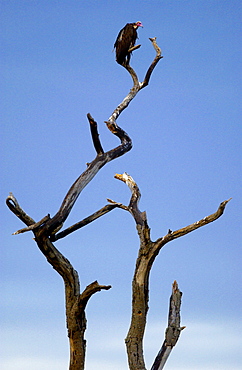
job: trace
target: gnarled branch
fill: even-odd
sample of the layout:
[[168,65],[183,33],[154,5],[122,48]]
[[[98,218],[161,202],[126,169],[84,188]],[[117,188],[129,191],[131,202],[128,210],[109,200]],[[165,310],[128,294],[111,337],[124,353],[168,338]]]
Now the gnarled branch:
[[118,117],[121,113],[129,104],[141,89],[148,85],[151,75],[155,67],[161,58],[163,58],[161,55],[161,50],[158,46],[156,42],[156,38],[149,38],[152,43],[156,51],[156,55],[153,61],[149,67],[145,76],[145,78],[143,82],[139,82],[138,76],[137,75],[133,68],[128,64],[129,65],[122,65],[128,72],[130,75],[133,81],[133,86],[130,91],[129,93],[114,111],[110,117],[108,121],[109,122],[116,122],[116,121]]
[[6,203],[10,210],[21,220],[25,223],[27,227],[19,230],[15,234],[31,231],[34,233],[35,240],[40,250],[45,256],[47,260],[62,277],[65,285],[66,311],[68,334],[70,345],[70,370],[84,370],[86,343],[84,336],[86,325],[85,308],[88,301],[95,292],[102,290],[109,290],[111,286],[100,285],[96,282],[90,284],[81,294],[78,274],[66,257],[63,256],[55,247],[52,242],[61,238],[89,223],[113,209],[117,207],[123,208],[120,204],[112,202],[90,216],[61,232],[57,233],[62,227],[70,213],[77,199],[82,191],[105,164],[123,155],[132,148],[132,141],[126,132],[117,125],[116,121],[121,112],[125,109],[137,93],[140,87],[135,71],[131,67],[127,69],[133,79],[134,85],[131,91],[123,101],[114,111],[114,112],[106,123],[109,130],[120,139],[120,145],[106,152],[103,150],[99,137],[97,124],[89,112],[87,116],[89,122],[93,144],[97,154],[96,158],[92,162],[88,163],[86,170],[80,175],[70,188],[63,200],[62,204],[57,212],[52,218],[48,215],[37,222],[27,215],[19,205],[15,197],[11,193],[7,198]]
[[[153,70],[155,66],[161,58],[161,51],[156,42],[156,38],[150,39],[156,51],[156,56],[148,69],[145,79],[143,83],[139,83],[137,75],[131,66],[124,66],[130,74],[133,80],[133,86],[129,93],[114,111],[106,123],[109,130],[120,139],[121,143],[118,147],[106,152],[104,152],[100,141],[96,122],[89,112],[87,116],[89,122],[94,146],[98,156],[90,163],[89,162],[87,168],[78,178],[73,184],[66,195],[57,213],[51,218],[44,218],[44,224],[40,221],[36,224],[33,219],[29,218],[22,210],[22,214],[15,213],[19,218],[29,226],[35,224],[34,227],[22,229],[17,232],[23,232],[31,230],[40,226],[45,229],[46,234],[52,238],[52,240],[58,240],[53,237],[62,227],[77,199],[84,188],[104,165],[110,161],[124,154],[132,148],[132,142],[126,132],[117,125],[116,120],[123,110],[128,107],[129,104],[136,95],[138,91],[147,85]],[[12,211],[17,208],[11,204],[11,199],[7,199],[7,204]]]

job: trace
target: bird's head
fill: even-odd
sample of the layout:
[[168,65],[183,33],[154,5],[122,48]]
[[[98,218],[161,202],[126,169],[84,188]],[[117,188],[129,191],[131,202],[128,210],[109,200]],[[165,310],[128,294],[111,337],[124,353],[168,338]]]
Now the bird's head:
[[143,27],[142,23],[139,21],[138,20],[135,24],[135,28],[142,27]]

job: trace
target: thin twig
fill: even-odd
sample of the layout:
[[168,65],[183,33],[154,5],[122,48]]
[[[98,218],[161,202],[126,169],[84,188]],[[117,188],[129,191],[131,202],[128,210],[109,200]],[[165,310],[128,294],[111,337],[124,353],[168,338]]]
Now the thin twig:
[[136,50],[141,47],[140,43],[139,45],[136,45],[132,47],[128,50],[128,53],[130,53],[134,51],[135,50]]
[[151,75],[156,65],[163,56],[161,54],[161,50],[157,44],[156,41],[156,37],[152,38],[149,38],[152,43],[154,48],[156,51],[156,56],[154,60],[150,66],[145,76],[144,80],[141,84],[141,89],[147,86],[149,82]]
[[182,228],[175,231],[172,231],[169,229],[168,233],[163,237],[156,240],[155,244],[159,249],[163,246],[168,242],[175,239],[185,235],[195,230],[212,222],[218,219],[223,213],[227,204],[232,198],[228,198],[230,199],[221,202],[216,212],[208,216],[207,216],[200,220],[194,223]]
[[120,205],[116,203],[117,204],[109,204],[105,206],[91,215],[78,222],[71,226],[56,234],[52,234],[50,237],[51,242],[52,241],[56,241],[62,238],[83,227],[97,219],[105,214],[109,212],[115,208],[120,207]]
[[45,216],[41,219],[41,220],[25,228],[20,229],[13,233],[12,235],[16,235],[22,233],[29,232],[27,231],[32,231],[38,228],[42,225],[48,220],[50,219],[50,215],[49,214]]

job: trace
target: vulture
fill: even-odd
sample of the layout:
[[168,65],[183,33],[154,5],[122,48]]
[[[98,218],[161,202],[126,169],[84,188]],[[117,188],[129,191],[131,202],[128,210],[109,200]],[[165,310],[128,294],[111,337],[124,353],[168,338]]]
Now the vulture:
[[142,23],[139,21],[135,23],[127,23],[120,31],[115,42],[114,47],[116,50],[116,60],[118,64],[121,64],[128,65],[131,57],[132,49],[130,52],[130,49],[134,47],[136,40],[138,37],[137,32],[137,28],[139,27],[143,27]]

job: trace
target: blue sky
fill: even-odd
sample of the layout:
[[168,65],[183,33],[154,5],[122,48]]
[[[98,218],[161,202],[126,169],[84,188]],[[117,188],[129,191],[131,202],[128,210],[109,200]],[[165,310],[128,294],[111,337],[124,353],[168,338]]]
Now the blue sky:
[[[117,33],[127,22],[142,21],[144,28],[139,30],[140,49],[134,52],[131,62],[141,81],[155,53],[148,38],[156,36],[164,56],[155,69],[148,87],[142,90],[117,122],[133,139],[133,150],[104,167],[80,196],[66,224],[71,225],[105,205],[108,198],[127,204],[130,194],[125,185],[113,178],[114,174],[126,171],[138,182],[142,195],[139,209],[146,210],[153,239],[194,222],[214,212],[223,200],[233,197],[219,220],[165,246],[155,261],[150,280],[150,302],[144,352],[149,369],[163,341],[172,282],[176,279],[183,294],[182,309],[182,325],[186,325],[165,369],[236,370],[242,367],[241,340],[241,202],[241,26],[242,6],[240,1],[24,1],[0,1],[1,23],[1,121],[2,129],[1,234],[1,317],[2,337],[0,366],[4,370],[65,370],[68,366],[69,354],[65,323],[63,282],[39,251],[30,233],[17,236],[10,235],[24,225],[5,207],[5,199],[11,190],[25,211],[37,221],[49,212],[53,217],[69,187],[95,156],[86,116],[89,111],[98,123],[101,140],[106,151],[119,143],[106,128],[104,122],[129,91],[132,82],[126,71],[116,63],[112,50]],[[97,279],[100,284],[111,284],[113,289],[93,295],[87,309],[88,329],[85,336],[88,342],[86,369],[127,369],[124,340],[129,326],[132,276],[139,243],[133,219],[128,213],[118,209],[55,244],[79,272],[82,288]]]

